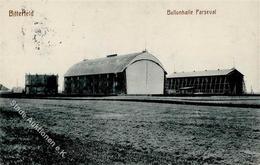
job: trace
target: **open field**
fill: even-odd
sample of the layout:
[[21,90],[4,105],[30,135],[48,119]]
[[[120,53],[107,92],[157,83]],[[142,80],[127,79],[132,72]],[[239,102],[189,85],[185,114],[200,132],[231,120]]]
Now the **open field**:
[[187,105],[137,102],[82,100],[55,100],[33,99],[16,99],[17,103],[27,114],[44,127],[47,133],[55,142],[58,145],[67,152],[64,158],[48,144],[38,132],[10,106],[11,99],[7,99],[0,98],[0,164],[260,164],[260,110],[256,108],[245,108],[202,106]]

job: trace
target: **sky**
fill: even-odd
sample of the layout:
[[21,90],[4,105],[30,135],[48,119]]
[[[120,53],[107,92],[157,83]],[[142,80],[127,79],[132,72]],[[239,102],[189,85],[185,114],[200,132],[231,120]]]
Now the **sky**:
[[[9,88],[16,86],[25,86],[25,73],[38,74],[59,74],[59,90],[63,90],[63,77],[65,73],[72,65],[85,59],[90,59],[104,57],[109,54],[125,54],[139,52],[146,49],[160,60],[168,74],[174,72],[225,69],[235,67],[244,75],[247,91],[251,92],[251,87],[255,93],[260,91],[260,1],[247,1],[243,0],[225,1],[214,0],[192,1],[187,0],[183,1],[91,1],[76,0],[70,1],[57,0],[52,1],[42,0],[20,1],[0,0],[0,19],[1,23],[0,32],[0,83]],[[167,10],[216,10],[216,15],[167,15]],[[20,10],[34,11],[34,16],[9,17],[9,10]]]

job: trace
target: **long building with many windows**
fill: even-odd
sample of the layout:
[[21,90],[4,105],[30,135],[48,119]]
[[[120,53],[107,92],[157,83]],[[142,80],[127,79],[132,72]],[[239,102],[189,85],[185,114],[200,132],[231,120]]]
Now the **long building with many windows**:
[[199,71],[174,73],[169,75],[167,78],[166,85],[166,90],[168,94],[224,94],[239,95],[244,93],[245,91],[244,78],[243,74],[238,71],[237,69],[233,68],[229,69],[224,69]]

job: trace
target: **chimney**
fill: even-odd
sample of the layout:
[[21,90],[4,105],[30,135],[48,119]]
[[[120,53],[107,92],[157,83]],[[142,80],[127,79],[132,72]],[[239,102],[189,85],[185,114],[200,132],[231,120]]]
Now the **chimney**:
[[116,54],[110,54],[112,55],[107,55],[108,59],[110,57],[114,57],[118,55]]

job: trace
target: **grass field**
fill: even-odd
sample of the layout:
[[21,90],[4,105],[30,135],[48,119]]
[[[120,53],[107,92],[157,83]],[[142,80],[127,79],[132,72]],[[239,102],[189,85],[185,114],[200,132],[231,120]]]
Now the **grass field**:
[[153,103],[113,101],[65,100],[48,100],[26,99],[17,99],[16,101],[23,111],[45,128],[46,132],[66,153],[64,158],[52,147],[48,144],[38,132],[32,128],[30,124],[16,111],[10,105],[11,99],[6,99],[0,98],[0,164],[260,164],[260,110],[251,108],[240,108],[205,106],[183,105]]

